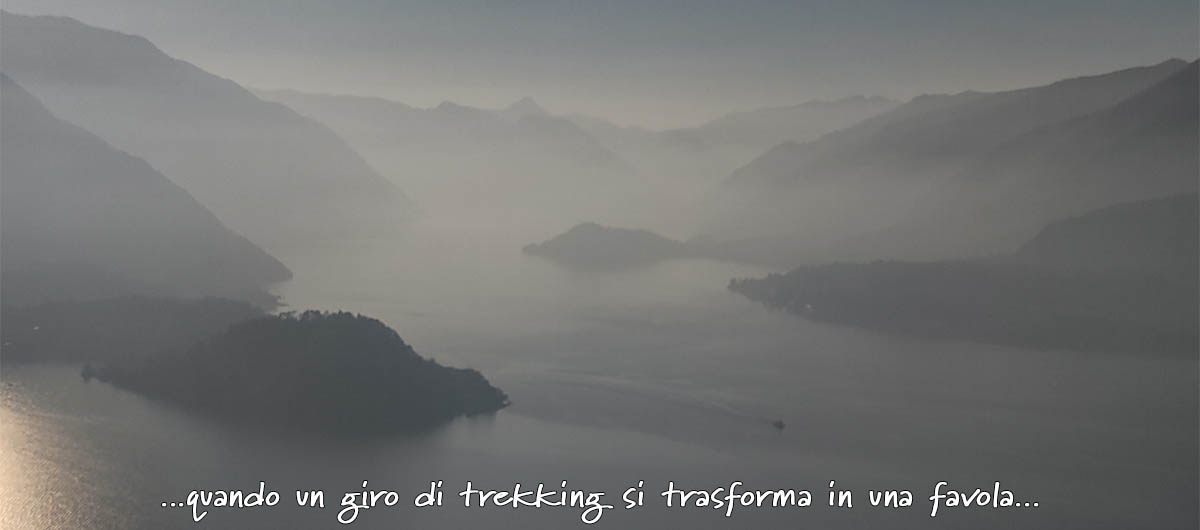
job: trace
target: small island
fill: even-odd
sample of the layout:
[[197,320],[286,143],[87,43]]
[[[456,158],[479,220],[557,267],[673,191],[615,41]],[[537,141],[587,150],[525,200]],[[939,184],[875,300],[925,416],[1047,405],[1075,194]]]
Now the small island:
[[375,319],[343,312],[310,311],[257,318],[231,326],[226,332],[182,350],[115,361],[95,369],[95,377],[119,387],[227,420],[286,429],[343,434],[382,434],[423,430],[457,417],[492,413],[510,404],[505,393],[488,382],[477,370],[446,367],[417,354],[395,331]]
[[645,266],[659,261],[693,256],[686,244],[643,229],[636,229],[609,227],[590,222],[577,224],[569,230],[542,243],[526,245],[522,250],[525,254],[541,257],[572,268],[587,269],[615,269]]
[[682,241],[666,237],[646,229],[613,227],[585,221],[544,242],[526,245],[521,251],[526,254],[543,258],[565,267],[577,270],[604,271],[629,269],[649,266],[664,261],[679,259],[703,259],[759,265],[775,266],[794,263],[796,253],[790,249],[793,244],[787,240],[772,238],[723,238],[705,234],[696,235]]

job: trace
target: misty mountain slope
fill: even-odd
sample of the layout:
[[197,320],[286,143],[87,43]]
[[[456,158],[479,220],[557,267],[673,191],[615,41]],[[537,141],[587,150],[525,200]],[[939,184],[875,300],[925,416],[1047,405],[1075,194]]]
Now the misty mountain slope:
[[1041,225],[1066,216],[1076,215],[1112,204],[1197,191],[1200,172],[1200,110],[1196,101],[1200,88],[1197,64],[1192,63],[1172,76],[1108,108],[1028,132],[985,154],[941,187],[936,197],[944,198],[941,203],[913,213],[887,229],[858,239],[853,245],[889,251],[892,256],[953,256],[963,252],[986,254],[995,252],[1033,236]]
[[1133,200],[1196,189],[1200,167],[1197,160],[1200,118],[1197,96],[1200,91],[1197,62],[1193,62],[1172,76],[1107,109],[1038,129],[1015,139],[990,153],[960,177],[962,183],[1007,184],[1019,183],[1045,189],[1050,183],[1061,192],[1052,198],[1061,205],[1086,210],[1111,201],[1111,197]]
[[0,235],[4,302],[14,304],[137,293],[176,295],[218,294],[241,296],[292,275],[279,261],[229,229],[191,196],[144,161],[120,151],[85,130],[54,117],[30,92],[0,73],[3,126],[0,130],[0,161],[3,167],[0,200]]
[[812,101],[789,106],[769,107],[730,113],[694,127],[663,130],[619,126],[601,118],[575,114],[568,117],[610,149],[631,161],[645,172],[671,178],[677,181],[709,183],[719,181],[772,146],[783,143],[812,141],[825,134],[836,131],[895,108],[899,103],[884,98],[856,96],[833,101]]
[[654,130],[636,126],[621,126],[601,118],[580,114],[570,114],[565,117],[576,124],[582,129],[615,152],[624,153],[641,149],[649,151],[661,151],[675,153],[682,155],[703,155],[713,147],[691,129]]
[[515,220],[577,222],[580,217],[597,216],[645,187],[645,178],[629,163],[613,153],[571,121],[550,114],[528,97],[502,110],[483,109],[446,102],[432,108],[418,108],[385,99],[357,96],[308,94],[294,91],[259,91],[260,96],[287,105],[302,114],[325,123],[353,144],[372,164],[419,199],[432,215],[453,212],[487,213]]
[[568,160],[587,166],[632,174],[638,170],[598,142],[575,124],[567,119],[541,114],[526,114],[517,119],[516,128],[528,137],[551,152]]
[[1115,205],[1051,223],[1018,249],[1015,257],[1019,260],[1057,267],[1099,270],[1138,270],[1161,275],[1186,283],[1195,283],[1200,266],[1200,197],[1195,193],[1184,193],[1167,197]]
[[494,113],[503,119],[511,123],[531,141],[540,146],[553,156],[560,156],[576,163],[591,167],[610,169],[617,172],[634,174],[639,170],[601,143],[582,127],[570,119],[554,115],[540,105],[530,97],[525,97]]
[[797,174],[798,169],[827,151],[836,152],[868,144],[876,137],[897,129],[912,121],[919,121],[925,116],[942,113],[953,115],[953,109],[981,99],[986,95],[979,92],[965,92],[952,95],[921,95],[891,110],[863,120],[847,128],[830,132],[814,140],[805,142],[786,141],[773,146],[730,174],[722,183],[733,186],[766,186],[770,183],[786,183]]
[[952,96],[920,97],[888,113],[809,143],[780,145],[730,177],[729,184],[711,192],[705,231],[730,239],[763,238],[773,244],[807,248],[807,254],[826,259],[936,259],[994,254],[1016,245],[1051,220],[1119,202],[1195,190],[1195,86],[1187,81],[1195,67],[1174,59],[1149,67],[1126,69],[1104,75],[1072,79],[1041,87],[990,94],[970,92]]
[[531,97],[525,96],[506,107],[496,112],[500,116],[505,119],[512,121],[531,116],[538,117],[552,117],[553,115],[539,104]]
[[751,163],[731,176],[730,183],[777,185],[826,178],[867,177],[927,177],[951,174],[961,168],[961,164],[1035,129],[1105,109],[1162,81],[1183,69],[1187,63],[1174,59],[1152,66],[1131,68],[1100,75],[1068,79],[1043,86],[993,93],[968,92],[952,96],[921,96],[891,111],[805,145],[788,146],[789,158],[776,151],[772,164]]
[[674,192],[686,191],[693,202],[701,196],[704,189],[725,177],[732,171],[759,153],[760,149],[741,145],[711,144],[699,135],[695,129],[654,130],[637,126],[622,126],[601,118],[580,114],[571,114],[566,116],[600,143],[632,164],[651,181],[668,185],[674,188]]
[[229,225],[258,243],[271,245],[333,234],[356,233],[384,226],[401,218],[405,200],[393,185],[382,178],[329,129],[278,104],[264,102],[235,83],[168,56],[143,38],[93,27],[62,17],[30,17],[4,12],[0,34],[0,59],[7,74],[37,94],[54,113],[97,134],[118,148],[142,157],[169,176]]
[[851,126],[866,119],[894,109],[900,104],[895,101],[879,97],[854,96],[832,101],[813,101],[788,106],[770,107],[731,113],[703,124],[693,130],[698,137],[713,145],[726,144],[741,145],[761,150],[785,142],[806,142],[814,140],[825,134]]
[[387,148],[397,150],[434,149],[447,155],[472,156],[468,150],[480,147],[489,150],[523,151],[522,156],[536,155],[560,161],[621,171],[633,170],[627,163],[598,143],[586,132],[570,121],[551,114],[530,98],[524,98],[503,109],[494,111],[446,102],[429,109],[416,108],[402,103],[374,97],[310,94],[290,90],[258,91],[263,98],[279,102],[329,125],[335,130],[366,150]]
[[730,289],[763,303],[816,320],[922,337],[977,341],[1031,347],[1195,356],[1200,330],[1197,270],[1200,217],[1196,193],[1123,204],[1052,223],[1012,254],[989,259],[922,262],[883,261],[810,265],[764,278],[730,281]]

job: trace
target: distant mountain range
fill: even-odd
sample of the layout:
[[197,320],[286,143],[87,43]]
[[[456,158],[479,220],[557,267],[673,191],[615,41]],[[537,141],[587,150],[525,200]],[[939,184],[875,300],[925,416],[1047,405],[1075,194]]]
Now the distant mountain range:
[[617,203],[621,194],[644,185],[644,179],[632,165],[596,141],[573,122],[548,113],[531,99],[523,99],[502,110],[483,109],[445,102],[433,108],[417,108],[402,103],[371,97],[308,94],[294,91],[258,91],[260,97],[285,104],[297,112],[327,124],[346,139],[376,167],[412,194],[432,214],[473,212],[507,216],[514,214],[561,218],[590,205],[593,213]]
[[659,130],[617,125],[601,118],[578,114],[567,116],[601,143],[631,162],[645,174],[667,179],[677,185],[706,185],[716,182],[770,147],[783,142],[809,141],[893,108],[899,103],[884,98],[856,96],[834,101],[812,101],[789,106],[769,107],[731,113],[694,127]]
[[88,129],[119,149],[143,158],[183,187],[232,228],[256,242],[269,246],[388,227],[404,217],[408,204],[401,191],[381,177],[330,129],[281,105],[265,102],[235,83],[168,56],[144,38],[89,26],[68,18],[43,16],[31,17],[4,12],[0,20],[0,60],[6,73],[39,97],[57,116]]
[[267,284],[291,278],[291,272],[277,260],[228,228],[189,194],[143,160],[119,150],[89,132],[55,117],[32,95],[5,75],[0,74],[3,125],[0,129],[0,157],[3,161],[0,201],[0,276],[5,304],[25,304],[53,300],[94,298],[135,293],[178,296],[219,294],[262,301],[259,294]]
[[[530,98],[525,98],[503,109],[491,110],[444,102],[434,108],[416,108],[403,103],[372,97],[312,94],[289,90],[261,91],[257,93],[264,98],[282,103],[303,114],[327,124],[365,151],[373,153],[379,149],[401,150],[431,149],[451,157],[459,150],[480,145],[512,150],[529,149],[528,155],[535,155],[590,167],[627,171],[632,169],[618,156],[597,143],[585,132],[568,120],[553,116]],[[472,156],[463,151],[461,156]]]
[[731,113],[694,127],[659,130],[620,126],[600,118],[577,114],[567,116],[606,146],[631,161],[645,172],[684,181],[712,183],[767,149],[782,142],[809,141],[891,109],[900,104],[884,98],[856,96],[833,101],[811,101],[789,106],[767,107]]
[[[445,103],[428,109],[378,98],[250,90],[167,55],[142,38],[93,27],[62,17],[28,17],[4,12],[0,34],[0,56],[5,72],[38,98],[52,114],[145,161],[160,178],[171,180],[233,231],[268,249],[390,229],[416,209],[398,189],[412,190],[426,211],[462,222],[523,226],[525,234],[590,218],[605,225],[668,227],[668,231],[713,234],[685,242],[646,240],[640,232],[575,231],[557,242],[581,256],[590,244],[567,242],[589,240],[617,245],[637,256],[704,256],[784,266],[830,260],[958,258],[999,254],[1034,236],[1046,223],[1117,203],[1197,190],[1198,64],[1175,60],[1018,90],[919,96],[906,103],[864,96],[731,113],[697,127],[660,131],[617,125],[596,117],[554,114],[527,97],[499,110]],[[150,274],[128,274],[119,267],[85,265],[69,274],[93,284],[168,281]],[[231,282],[239,288],[286,276],[255,260]],[[204,291],[213,286],[192,278],[178,284]],[[215,255],[247,257],[252,251],[222,251]]]
[[789,139],[807,140],[891,108],[897,104],[881,98],[856,97],[832,102],[816,102],[732,114],[696,128],[660,131],[619,126],[598,118],[581,115],[555,115],[527,96],[503,109],[484,109],[445,102],[431,109],[373,97],[310,94],[283,90],[256,92],[265,99],[279,102],[326,124],[344,137],[374,165],[432,209],[463,207],[475,211],[507,207],[527,212],[548,212],[544,219],[554,222],[578,220],[580,215],[625,222],[645,211],[678,211],[691,208],[707,186],[770,145]]
[[690,130],[696,136],[710,145],[741,145],[761,150],[786,142],[807,142],[896,108],[900,102],[880,97],[853,96],[833,101],[811,101],[789,106],[768,107],[728,114]]
[[888,112],[810,142],[781,144],[732,175],[730,183],[796,184],[828,178],[843,178],[847,175],[882,178],[953,176],[977,157],[1038,129],[1107,109],[1152,87],[1184,69],[1188,64],[1176,58],[1153,66],[1133,68],[1095,76],[1064,80],[1045,86],[995,93],[967,92],[950,96],[939,95],[921,96]]
[[808,247],[826,259],[879,257],[918,258],[992,253],[1014,245],[1051,220],[1119,202],[1197,190],[1197,64],[1172,59],[1156,65],[1067,80],[1040,87],[993,93],[969,92],[951,96],[922,96],[884,113],[811,142],[780,144],[735,172],[709,198],[706,230],[732,238],[761,238],[776,246]]

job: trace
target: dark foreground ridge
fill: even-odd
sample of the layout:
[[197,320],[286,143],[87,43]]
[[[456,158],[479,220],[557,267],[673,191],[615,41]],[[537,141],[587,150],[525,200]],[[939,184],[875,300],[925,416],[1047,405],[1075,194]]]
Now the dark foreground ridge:
[[228,420],[290,429],[345,434],[377,434],[423,430],[454,418],[495,412],[509,404],[506,394],[489,383],[477,370],[446,367],[418,355],[396,332],[375,319],[344,312],[307,312],[258,318],[229,327],[228,331],[183,351],[114,362],[96,370],[95,376],[122,388],[175,403]]

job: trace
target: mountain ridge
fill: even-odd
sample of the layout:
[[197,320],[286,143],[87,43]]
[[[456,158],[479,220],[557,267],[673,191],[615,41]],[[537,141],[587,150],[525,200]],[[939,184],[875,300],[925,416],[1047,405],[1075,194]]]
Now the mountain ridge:
[[285,106],[263,100],[233,81],[207,72],[192,64],[168,55],[145,38],[91,26],[66,17],[29,17],[4,11],[0,51],[6,73],[37,94],[58,115],[89,130],[121,149],[145,159],[172,178],[225,222],[257,243],[268,246],[369,227],[382,227],[402,220],[409,201],[394,185],[381,177],[337,135],[317,121],[301,116]]
[[184,190],[144,160],[119,150],[88,131],[55,116],[34,96],[5,74],[0,72],[4,120],[2,149],[4,159],[2,210],[5,303],[25,303],[128,294],[213,295],[251,296],[257,303],[262,298],[252,293],[274,282],[290,279],[292,273],[278,260],[229,228]]
[[[1042,223],[1109,204],[1196,189],[1196,120],[1194,74],[1197,64],[1174,60],[1000,93],[965,92],[956,95],[919,97],[898,108],[812,142],[780,144],[733,174],[706,199],[708,216],[702,229],[726,239],[792,240],[795,244],[845,258],[935,259],[984,255],[996,252],[1027,237]],[[1177,75],[1183,80],[1181,89],[1162,90]],[[855,204],[836,212],[827,211],[828,204]],[[1126,130],[1135,123],[1144,127],[1138,131]]]

